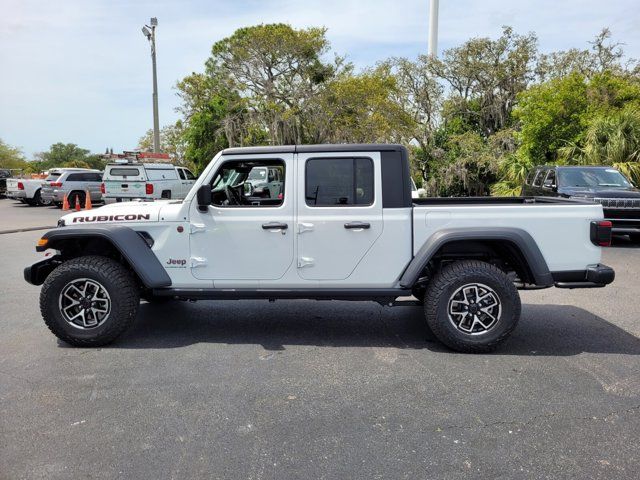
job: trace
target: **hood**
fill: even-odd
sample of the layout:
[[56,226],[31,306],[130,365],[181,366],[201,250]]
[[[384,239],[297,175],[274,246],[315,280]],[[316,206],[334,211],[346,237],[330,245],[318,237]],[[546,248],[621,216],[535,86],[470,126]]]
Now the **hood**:
[[640,198],[640,190],[634,187],[616,188],[612,188],[602,187],[598,188],[578,187],[560,187],[559,193],[573,197],[598,198]]
[[169,203],[176,203],[175,201],[168,200],[164,201],[142,202],[133,201],[129,202],[115,203],[97,208],[93,209],[70,213],[61,217],[65,226],[76,225],[92,225],[110,223],[135,223],[156,222],[159,220],[160,210]]

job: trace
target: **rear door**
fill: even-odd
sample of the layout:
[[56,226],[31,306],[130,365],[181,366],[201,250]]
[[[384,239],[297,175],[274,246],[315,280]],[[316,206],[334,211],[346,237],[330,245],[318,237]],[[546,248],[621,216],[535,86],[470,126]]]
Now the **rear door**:
[[108,165],[105,169],[103,180],[105,187],[105,197],[116,198],[141,198],[145,196],[145,191],[146,177],[145,170],[143,165]]
[[382,233],[383,228],[381,187],[380,156],[378,152],[351,153],[338,155],[334,153],[298,153],[297,220],[298,246],[297,263],[299,276],[306,280],[344,280],[350,276],[360,261]]

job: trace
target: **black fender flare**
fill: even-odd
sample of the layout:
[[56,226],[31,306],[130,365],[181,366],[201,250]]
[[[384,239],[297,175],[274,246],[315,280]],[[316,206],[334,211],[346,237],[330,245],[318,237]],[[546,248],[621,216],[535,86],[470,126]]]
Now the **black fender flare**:
[[[119,225],[105,225],[105,226],[86,228],[73,228],[63,227],[48,231],[41,238],[47,242],[36,247],[36,251],[44,251],[48,249],[58,249],[68,240],[91,238],[99,238],[110,242],[128,263],[141,280],[146,288],[156,288],[169,287],[172,283],[169,276],[145,239],[137,232],[131,228]],[[25,270],[25,279],[28,274]]]
[[518,228],[500,227],[498,228],[476,228],[442,229],[430,236],[409,264],[402,275],[399,282],[402,287],[409,288],[413,286],[428,263],[440,248],[448,243],[458,241],[506,241],[514,245],[520,250],[537,286],[552,286],[554,281],[543,255],[533,237],[526,231]]

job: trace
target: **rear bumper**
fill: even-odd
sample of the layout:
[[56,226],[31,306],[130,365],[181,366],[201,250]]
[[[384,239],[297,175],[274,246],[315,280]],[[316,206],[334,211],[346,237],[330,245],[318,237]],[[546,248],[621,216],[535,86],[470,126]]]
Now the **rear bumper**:
[[62,202],[64,198],[64,196],[66,192],[62,191],[54,190],[46,190],[42,189],[41,192],[41,198],[46,201],[58,202]]
[[568,271],[552,272],[554,283],[557,288],[601,288],[613,282],[615,278],[615,272],[612,268],[601,264],[588,267],[585,271]]
[[22,190],[18,190],[20,191],[7,191],[6,194],[8,198],[19,200],[27,198],[26,191]]

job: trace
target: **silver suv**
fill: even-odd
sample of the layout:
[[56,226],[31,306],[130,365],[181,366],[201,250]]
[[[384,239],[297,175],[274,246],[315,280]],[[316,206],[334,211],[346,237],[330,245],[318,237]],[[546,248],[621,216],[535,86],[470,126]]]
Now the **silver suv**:
[[62,205],[65,195],[68,195],[69,204],[73,209],[77,198],[82,208],[84,208],[87,192],[89,192],[92,203],[101,201],[102,197],[100,188],[102,180],[102,172],[95,170],[75,168],[60,168],[50,170],[49,175],[43,184],[41,191],[41,196],[44,201],[51,201],[57,205]]

